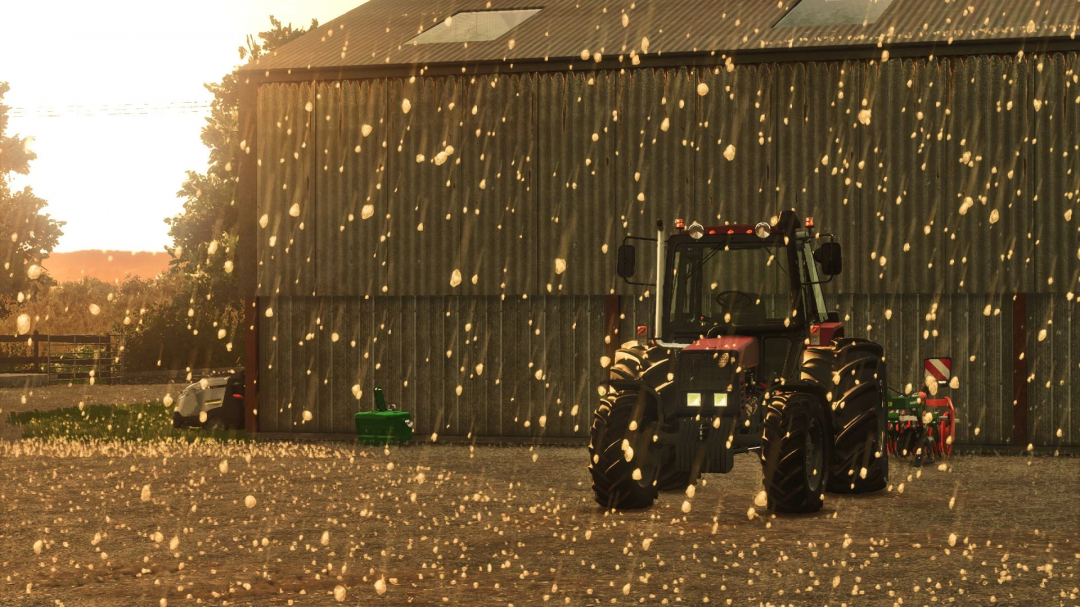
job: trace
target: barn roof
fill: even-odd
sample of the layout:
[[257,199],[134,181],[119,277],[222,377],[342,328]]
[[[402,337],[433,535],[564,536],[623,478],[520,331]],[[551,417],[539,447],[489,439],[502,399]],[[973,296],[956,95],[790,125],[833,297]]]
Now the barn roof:
[[[401,66],[597,59],[638,54],[653,58],[659,55],[722,54],[838,48],[842,49],[917,46],[943,47],[973,43],[1053,40],[1080,44],[1080,0],[612,0],[608,3],[583,0],[371,0],[243,68],[247,70],[320,70],[351,67]],[[526,9],[540,9],[504,32],[487,30],[468,41],[422,43],[424,39],[454,38],[440,33],[449,16],[457,18],[459,30],[465,20],[500,18],[494,11],[518,11],[519,20]],[[479,16],[468,14],[474,11],[490,12]]]

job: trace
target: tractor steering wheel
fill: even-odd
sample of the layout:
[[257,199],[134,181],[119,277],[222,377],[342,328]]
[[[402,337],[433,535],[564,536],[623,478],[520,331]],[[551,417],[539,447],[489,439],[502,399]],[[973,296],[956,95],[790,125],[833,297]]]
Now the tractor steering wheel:
[[733,290],[729,290],[718,293],[714,296],[714,300],[720,307],[733,312],[748,308],[754,305],[754,298],[748,294],[744,292]]

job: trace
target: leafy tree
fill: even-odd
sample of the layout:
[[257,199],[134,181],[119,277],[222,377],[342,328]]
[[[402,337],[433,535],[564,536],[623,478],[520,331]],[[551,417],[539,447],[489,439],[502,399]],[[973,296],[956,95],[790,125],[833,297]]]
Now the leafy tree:
[[[235,259],[235,243],[240,228],[236,197],[238,181],[234,165],[240,154],[238,129],[239,75],[238,69],[223,77],[219,83],[209,83],[204,86],[214,94],[210,116],[200,138],[210,150],[208,171],[203,174],[191,170],[177,196],[185,200],[183,213],[166,220],[174,246],[166,248],[174,258],[172,264],[188,274],[208,275],[216,298],[232,302],[238,300],[238,278],[224,262]],[[249,35],[245,45],[238,48],[240,60],[255,60],[304,34],[306,29],[285,25],[270,15],[271,29],[258,34],[258,39]],[[319,26],[317,20],[312,19],[311,28]]]
[[28,175],[30,162],[36,159],[36,154],[30,150],[31,137],[5,136],[8,120],[7,112],[10,108],[2,103],[3,97],[9,89],[7,82],[0,82],[0,260],[3,264],[3,270],[0,274],[0,319],[6,318],[16,303],[34,297],[42,287],[54,284],[41,267],[43,260],[47,258],[58,242],[64,222],[53,220],[49,214],[41,212],[48,203],[35,195],[30,187],[14,192],[10,185],[15,174]]
[[[239,74],[238,68],[217,82],[204,85],[214,96],[210,116],[202,130],[201,139],[209,149],[209,161],[206,173],[190,171],[177,195],[184,200],[183,212],[166,220],[174,244],[166,249],[173,258],[167,280],[174,280],[171,287],[176,295],[169,300],[148,306],[136,326],[126,328],[128,369],[140,364],[164,368],[235,366],[243,352],[243,310],[237,273],[232,271],[239,228],[236,163],[240,153],[238,132]],[[257,59],[305,33],[306,29],[285,25],[270,15],[271,28],[247,39],[238,50],[241,61]],[[318,26],[317,20],[311,20],[311,29]]]

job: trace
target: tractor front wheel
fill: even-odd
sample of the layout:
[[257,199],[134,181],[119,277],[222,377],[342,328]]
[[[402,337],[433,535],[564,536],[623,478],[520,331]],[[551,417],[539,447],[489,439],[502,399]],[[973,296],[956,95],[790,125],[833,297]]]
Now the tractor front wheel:
[[802,392],[777,392],[769,400],[765,421],[761,452],[763,479],[769,510],[780,513],[810,513],[819,511],[822,506],[826,480],[826,462],[828,439],[828,429],[823,405],[815,395]]
[[662,455],[660,447],[656,442],[657,428],[657,417],[644,394],[622,392],[606,397],[594,414],[590,435],[590,472],[595,501],[606,508],[623,509],[640,509],[650,507],[657,497],[657,481]]

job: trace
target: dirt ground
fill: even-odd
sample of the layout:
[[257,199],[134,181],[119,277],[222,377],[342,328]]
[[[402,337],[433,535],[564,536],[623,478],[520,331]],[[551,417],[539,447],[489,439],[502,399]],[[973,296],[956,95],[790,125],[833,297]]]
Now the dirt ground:
[[169,393],[174,399],[188,383],[178,384],[131,385],[73,385],[63,384],[25,389],[0,389],[0,439],[14,439],[20,436],[18,428],[8,426],[6,420],[8,412],[39,411],[75,406],[82,402],[87,405],[102,404],[121,404],[159,402]]
[[1080,466],[1074,457],[956,457],[943,469],[895,465],[891,491],[860,497],[828,496],[824,510],[817,515],[776,517],[753,510],[761,468],[752,455],[738,456],[733,474],[707,476],[692,498],[668,493],[650,510],[620,513],[604,512],[591,501],[584,448],[414,445],[386,450],[339,444],[82,444],[0,441],[0,605],[333,604],[368,605],[722,604],[742,605],[1074,605],[1080,601]]

